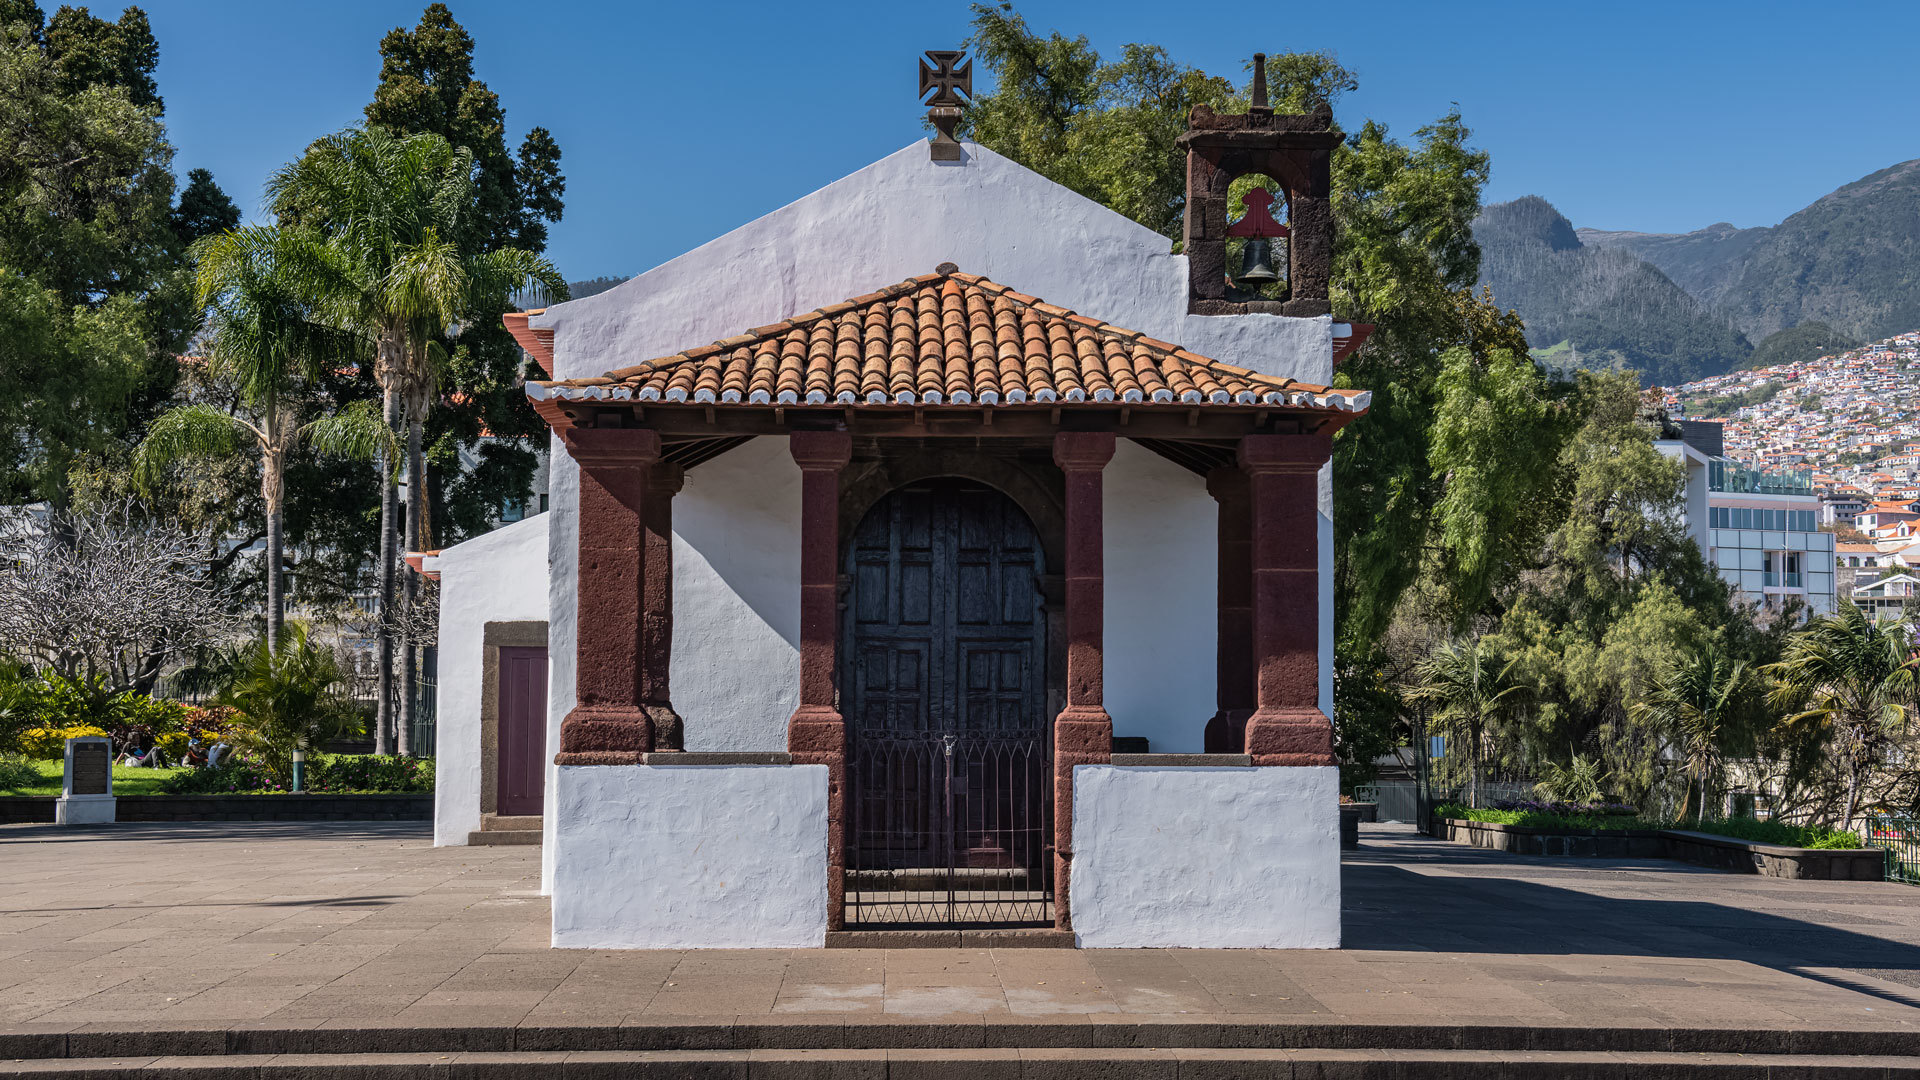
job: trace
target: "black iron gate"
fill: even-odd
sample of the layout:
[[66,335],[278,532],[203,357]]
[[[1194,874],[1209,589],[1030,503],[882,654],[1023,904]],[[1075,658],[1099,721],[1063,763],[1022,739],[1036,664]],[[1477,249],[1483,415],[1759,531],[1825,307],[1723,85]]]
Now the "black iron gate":
[[1052,918],[1052,824],[1050,746],[1045,719],[1045,635],[1038,586],[1042,555],[1030,521],[1006,496],[977,484],[945,480],[901,489],[875,504],[852,538],[843,695],[851,729],[845,915],[847,925],[942,926],[1050,925]]

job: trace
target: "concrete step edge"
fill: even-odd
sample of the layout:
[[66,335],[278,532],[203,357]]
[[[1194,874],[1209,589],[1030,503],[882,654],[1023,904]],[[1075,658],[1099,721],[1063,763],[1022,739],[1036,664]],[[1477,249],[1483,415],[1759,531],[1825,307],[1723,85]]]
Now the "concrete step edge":
[[483,818],[480,831],[489,832],[540,831],[543,827],[543,817],[539,815],[521,815],[519,816],[494,816]]
[[1364,1052],[1714,1053],[1920,1056],[1920,1030],[1884,1028],[1839,1029],[1607,1027],[1536,1027],[1513,1025],[1362,1024],[1336,1021],[1240,1020],[1100,1014],[1074,1019],[1021,1017],[931,1021],[801,1014],[789,1016],[651,1018],[624,1023],[526,1023],[516,1026],[428,1027],[379,1024],[275,1028],[262,1023],[236,1027],[116,1030],[99,1024],[49,1031],[0,1031],[0,1060],[121,1057],[387,1053],[740,1051],[793,1049],[880,1050],[911,1048],[1002,1048],[1118,1050],[1153,1048],[1297,1050]]
[[1542,1080],[1616,1080],[1630,1076],[1745,1078],[1884,1078],[1920,1075],[1920,1057],[1641,1053],[1585,1051],[1548,1052],[1174,1048],[1170,1049],[1023,1048],[904,1048],[884,1050],[719,1050],[408,1053],[379,1054],[110,1057],[24,1063],[0,1061],[0,1078],[52,1075],[99,1080],[124,1080],[161,1075],[176,1079],[301,1076],[417,1076],[515,1080],[529,1076],[575,1075],[688,1076],[881,1076],[899,1080],[952,1073],[940,1066],[977,1065],[985,1076],[1096,1076],[1110,1080],[1182,1077],[1293,1077],[1306,1067],[1317,1077],[1384,1076],[1378,1065],[1400,1079],[1528,1076]]
[[543,843],[542,833],[538,831],[522,830],[509,830],[505,831],[474,831],[469,833],[468,842],[469,846],[539,846]]

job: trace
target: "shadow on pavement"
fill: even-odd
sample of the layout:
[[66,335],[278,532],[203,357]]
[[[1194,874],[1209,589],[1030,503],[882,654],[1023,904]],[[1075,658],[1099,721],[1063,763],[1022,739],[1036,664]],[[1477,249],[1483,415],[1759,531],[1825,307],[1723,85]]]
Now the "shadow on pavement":
[[[1737,876],[1666,860],[1575,859],[1510,855],[1401,833],[1385,844],[1347,853],[1343,866],[1343,947],[1350,950],[1423,951],[1457,953],[1688,958],[1745,962],[1786,972],[1913,1007],[1920,1007],[1920,989],[1910,995],[1826,969],[1842,969],[1920,988],[1920,946],[1893,938],[1831,925],[1887,926],[1891,932],[1919,930],[1846,909],[1849,904],[1886,906],[1888,885],[1860,882],[1780,881],[1781,887],[1805,892],[1783,902],[1817,907],[1822,923],[1740,905],[1725,889]],[[1540,875],[1581,877],[1596,887],[1631,885],[1672,895],[1659,898],[1609,896],[1527,880]],[[1457,873],[1423,874],[1411,866],[1441,866]],[[1646,979],[1630,981],[1660,982],[1651,970]],[[1775,891],[1766,900],[1782,902]]]
[[93,826],[63,826],[47,824],[0,825],[0,844],[117,841],[169,842],[203,842],[213,840],[374,840],[417,839],[429,845],[432,839],[432,821],[289,821],[285,822],[211,822],[121,823]]

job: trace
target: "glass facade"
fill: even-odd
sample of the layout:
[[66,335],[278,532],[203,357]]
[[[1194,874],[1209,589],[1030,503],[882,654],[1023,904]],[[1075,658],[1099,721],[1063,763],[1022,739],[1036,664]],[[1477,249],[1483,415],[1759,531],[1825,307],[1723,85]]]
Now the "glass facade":
[[1813,495],[1812,475],[1805,471],[1762,471],[1725,458],[1713,458],[1708,465],[1708,487],[1713,492],[1792,495]]
[[1817,512],[1810,510],[1780,510],[1774,509],[1716,506],[1709,509],[1709,527],[1723,529],[1743,529],[1810,532],[1817,531]]

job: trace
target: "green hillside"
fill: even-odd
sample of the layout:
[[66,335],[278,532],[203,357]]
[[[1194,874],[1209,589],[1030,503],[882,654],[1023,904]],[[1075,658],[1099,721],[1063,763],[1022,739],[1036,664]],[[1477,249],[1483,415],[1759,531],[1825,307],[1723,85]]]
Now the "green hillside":
[[[1672,384],[1720,373],[1745,363],[1753,350],[1747,340],[1651,264],[1627,251],[1585,245],[1565,217],[1542,198],[1531,196],[1485,208],[1474,224],[1474,235],[1482,250],[1481,283],[1491,288],[1498,303],[1518,311],[1526,323],[1530,343],[1539,350],[1565,343],[1568,364],[1576,354],[1581,368],[1618,367],[1637,369],[1648,384]],[[1548,363],[1561,363],[1558,353]]]

